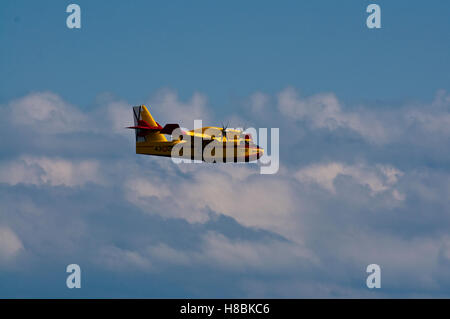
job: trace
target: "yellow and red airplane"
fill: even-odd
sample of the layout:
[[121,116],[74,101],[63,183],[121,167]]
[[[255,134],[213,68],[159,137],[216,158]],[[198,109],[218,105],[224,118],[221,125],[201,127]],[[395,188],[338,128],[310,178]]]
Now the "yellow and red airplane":
[[[187,131],[182,130],[178,124],[167,124],[163,127],[157,122],[154,119],[145,105],[133,107],[134,122],[134,126],[128,128],[135,130],[136,140],[136,154],[140,154],[201,160],[207,162],[215,163],[224,162],[248,162],[258,160],[262,155],[264,150],[257,145],[253,143],[251,135],[239,130],[216,127],[203,127],[198,129]],[[165,135],[170,135],[172,140],[168,140]]]

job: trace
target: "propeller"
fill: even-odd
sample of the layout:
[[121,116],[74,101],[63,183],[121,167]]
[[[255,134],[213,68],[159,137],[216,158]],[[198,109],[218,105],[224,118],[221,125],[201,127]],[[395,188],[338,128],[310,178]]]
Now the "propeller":
[[235,129],[239,132],[240,136],[238,137],[242,138],[247,139],[245,138],[249,135],[246,133],[245,134],[246,131],[250,126],[246,120],[244,125],[240,125],[239,128]]
[[223,122],[222,124],[222,138],[225,142],[226,140],[226,131],[228,127],[228,122],[226,126],[223,125]]
[[249,123],[247,122],[245,126],[243,126],[241,133],[241,135],[245,141],[247,143],[253,142],[252,141],[252,134],[246,131],[251,127]]

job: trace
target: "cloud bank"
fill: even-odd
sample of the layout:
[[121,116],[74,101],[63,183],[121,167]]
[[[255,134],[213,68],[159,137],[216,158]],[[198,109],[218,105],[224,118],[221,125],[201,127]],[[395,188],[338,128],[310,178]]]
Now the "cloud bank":
[[[124,129],[132,120],[131,107],[126,101],[112,97],[102,98],[96,107],[86,110],[71,104],[53,92],[34,92],[1,106],[2,156],[0,163],[0,268],[19,280],[25,276],[26,268],[35,269],[47,279],[58,265],[78,263],[99,281],[96,289],[83,286],[91,296],[106,297],[112,296],[267,297],[371,297],[448,296],[450,284],[449,262],[450,190],[449,151],[450,95],[440,90],[430,103],[407,102],[390,107],[357,105],[346,106],[332,93],[321,93],[305,97],[292,87],[272,96],[258,91],[229,117],[238,120],[251,119],[257,127],[280,127],[281,168],[276,175],[260,175],[257,165],[227,164],[174,164],[168,159],[134,155],[134,134]],[[174,91],[166,89],[155,93],[148,104],[158,122],[177,122],[179,115],[183,126],[192,127],[194,119],[202,119],[205,125],[221,122],[211,110],[205,95],[196,93],[183,102]],[[383,289],[370,292],[365,285],[365,267],[373,262],[382,267]],[[48,288],[55,295],[65,296],[56,283]],[[109,283],[107,274],[120,279],[118,285]],[[20,288],[11,288],[10,296],[24,294]],[[151,281],[173,288],[168,289],[152,286]],[[142,274],[142,280],[133,280],[133,274]],[[42,296],[38,288],[30,296]]]

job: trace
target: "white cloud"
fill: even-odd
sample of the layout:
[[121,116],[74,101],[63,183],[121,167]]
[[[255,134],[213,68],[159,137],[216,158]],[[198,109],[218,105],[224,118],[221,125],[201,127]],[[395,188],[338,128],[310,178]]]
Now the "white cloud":
[[142,270],[147,271],[152,269],[152,265],[149,259],[144,256],[138,252],[130,250],[124,249],[119,248],[114,246],[106,246],[99,249],[98,254],[95,258],[96,263],[100,265],[104,266],[111,270],[115,271],[119,271]]
[[328,164],[319,165],[317,164],[313,165],[300,169],[295,175],[299,181],[304,182],[314,182],[318,184],[329,191],[335,193],[336,191],[334,187],[334,181],[336,177],[344,172],[344,165],[340,163],[330,163]]
[[148,106],[150,111],[157,122],[164,126],[165,123],[176,123],[185,128],[193,128],[194,124],[194,120],[203,120],[203,126],[209,126],[208,122],[212,119],[207,107],[207,98],[203,94],[196,92],[192,96],[188,101],[184,102],[180,101],[176,92],[176,91],[168,89],[158,90],[155,96],[151,99],[151,103]]
[[98,116],[107,115],[106,127],[102,129],[113,133],[128,136],[132,136],[131,132],[124,128],[134,125],[131,105],[124,101],[113,101],[107,104],[105,114],[101,114]]
[[309,251],[301,245],[289,242],[276,241],[262,242],[255,242],[244,240],[231,240],[221,234],[210,232],[205,235],[202,250],[202,257],[205,261],[227,269],[261,269],[282,271],[286,269],[292,269],[305,261],[314,263],[318,262],[317,258]]
[[153,246],[147,247],[146,252],[151,258],[154,258],[160,261],[167,262],[173,264],[187,265],[192,263],[193,261],[191,257],[188,252],[176,249],[171,247],[164,243],[160,243]]
[[435,99],[429,104],[408,103],[389,108],[383,107],[376,108],[362,105],[352,110],[348,110],[342,106],[337,97],[332,93],[321,93],[307,97],[300,96],[294,88],[288,88],[281,91],[278,95],[278,110],[285,116],[287,120],[302,121],[309,124],[313,129],[326,129],[330,131],[335,131],[340,128],[347,129],[357,133],[368,141],[379,145],[394,142],[406,142],[417,144],[419,140],[440,139],[450,137],[450,96],[447,92],[442,90],[437,93]]
[[147,212],[160,214],[164,217],[174,218],[182,218],[192,223],[197,222],[203,223],[209,220],[209,210],[232,217],[241,224],[248,227],[257,227],[279,233],[289,237],[298,232],[293,214],[300,209],[288,181],[278,176],[267,179],[260,175],[257,169],[246,168],[240,164],[225,166],[211,165],[207,166],[192,164],[189,173],[189,178],[180,178],[179,176],[163,179],[154,174],[145,180],[137,176],[129,176],[125,184],[125,190],[129,201]]
[[15,185],[21,183],[26,184],[60,186],[75,186],[85,184],[89,182],[98,183],[102,183],[102,179],[99,173],[99,162],[91,160],[71,161],[64,159],[56,158],[24,156],[16,160],[0,163],[0,182],[6,183],[11,185]]
[[162,199],[171,195],[170,191],[167,186],[154,179],[150,181],[142,178],[136,178],[128,181],[126,187],[130,192],[129,196],[131,200],[138,200],[143,197],[155,197],[159,199]]
[[[248,103],[252,114],[251,121],[265,118],[269,120],[281,113],[285,121],[303,121],[315,129],[324,129],[334,132],[338,129],[346,129],[355,132],[370,142],[378,144],[405,140],[416,132],[419,139],[425,135],[450,137],[450,95],[443,91],[438,92],[431,104],[398,106],[394,108],[372,108],[364,106],[351,110],[346,110],[333,93],[322,93],[302,98],[294,88],[286,88],[277,94],[277,108],[280,113],[276,114],[269,107],[270,96],[262,92],[257,92],[250,96]],[[52,134],[89,131],[126,136],[133,136],[125,127],[133,123],[131,104],[123,100],[110,97],[101,101],[101,106],[87,111],[82,111],[66,102],[59,96],[51,92],[35,92],[10,102],[7,110],[12,124],[17,128],[25,127],[30,131]],[[195,93],[186,101],[181,101],[175,90],[161,89],[151,98],[149,107],[156,120],[163,125],[167,123],[178,123],[182,126],[192,128],[194,119],[202,119],[204,126],[218,124],[211,122],[212,114],[208,108],[206,95]],[[246,123],[239,115],[228,116],[235,127]]]
[[8,261],[18,255],[20,251],[24,248],[22,243],[18,236],[9,228],[4,226],[0,226],[0,261]]
[[[171,218],[180,218],[192,223],[214,222],[212,211],[232,217],[240,224],[239,231],[248,232],[243,227],[263,229],[283,236],[290,241],[267,239],[232,239],[220,234],[220,230],[208,231],[209,223],[191,227],[205,232],[196,249],[190,250],[160,242],[155,245],[144,244],[137,239],[149,240],[146,234],[130,232],[124,240],[124,248],[119,248],[110,243],[116,234],[107,233],[106,227],[118,227],[112,222],[100,230],[112,237],[91,238],[102,242],[90,251],[92,260],[113,270],[151,270],[160,262],[185,266],[209,265],[216,269],[228,271],[257,270],[282,273],[282,280],[295,283],[291,288],[295,290],[302,281],[296,270],[304,267],[314,274],[329,274],[330,282],[312,279],[302,292],[304,296],[346,294],[360,295],[360,291],[347,291],[345,278],[352,277],[358,280],[368,263],[380,263],[388,282],[406,284],[409,277],[419,276],[422,286],[439,290],[433,275],[441,257],[446,263],[450,258],[450,241],[435,234],[449,222],[445,220],[450,185],[446,168],[435,169],[443,159],[431,157],[418,147],[417,152],[437,165],[426,170],[401,164],[402,158],[396,158],[396,166],[363,162],[346,161],[343,151],[338,159],[331,153],[327,155],[328,162],[319,161],[304,167],[298,167],[295,158],[283,165],[276,176],[260,176],[257,167],[250,165],[174,165],[169,159],[145,157],[108,158],[101,163],[89,159],[75,160],[50,157],[26,156],[0,163],[0,182],[10,185],[20,184],[77,186],[92,182],[111,187],[122,184],[126,200],[136,205],[145,212]],[[337,129],[346,129],[356,132],[371,142],[383,143],[397,138],[397,142],[415,143],[414,137],[406,138],[411,131],[431,137],[447,137],[449,96],[442,92],[429,107],[408,106],[398,111],[373,110],[363,107],[357,111],[347,111],[333,94],[320,94],[307,98],[300,98],[295,91],[287,89],[279,94],[278,109],[285,117],[281,117],[281,125],[298,125],[293,121],[305,121],[314,129],[326,130],[335,134]],[[59,139],[60,133],[91,130],[96,133],[129,134],[122,128],[132,121],[131,107],[125,101],[112,101],[93,111],[83,112],[76,110],[56,96],[41,92],[10,103],[18,107],[11,123],[14,129],[27,125],[32,129],[53,132]],[[11,214],[7,216],[22,229],[30,229],[30,238],[42,237],[37,245],[30,239],[22,238],[28,250],[33,249],[38,253],[60,254],[58,247],[84,249],[80,237],[89,242],[90,226],[102,228],[100,224],[91,224],[92,218],[70,220],[72,233],[61,226],[67,221],[57,213],[45,220],[50,208],[27,198],[15,207],[23,215]],[[182,103],[173,91],[158,92],[161,104],[150,104],[157,121],[178,122],[179,118],[191,125],[194,118],[205,118],[206,98],[196,95]],[[22,241],[8,228],[0,229],[0,256],[16,256],[23,248]],[[368,143],[358,150],[358,155],[368,162],[377,151],[377,161],[384,156],[381,162],[390,163],[392,150]],[[253,111],[265,113],[270,96],[261,93],[252,97]],[[385,200],[397,203],[387,223],[379,204]],[[364,192],[363,200],[358,207],[349,193],[359,187]],[[99,201],[99,215],[106,208],[113,221],[115,215],[109,204]],[[100,113],[103,117],[102,129],[89,128]],[[26,113],[29,98],[35,109],[25,120],[17,115]],[[62,233],[67,237],[63,244],[40,244],[50,242]],[[67,123],[73,118],[67,114],[80,115],[78,123]],[[406,223],[400,216],[406,210],[411,216]],[[130,223],[143,221],[135,216],[128,216]],[[418,227],[425,238],[406,238],[416,236]],[[352,188],[337,189],[344,183],[350,183]],[[68,126],[53,126],[57,119]],[[4,186],[3,199],[8,196],[8,186]],[[366,207],[377,213],[367,216]],[[170,221],[165,221],[168,229],[172,230]],[[316,192],[315,184],[325,191]],[[311,158],[322,158],[312,152]],[[280,293],[286,286],[278,285]],[[330,198],[335,207],[330,210]],[[267,290],[276,286],[268,283]],[[121,202],[119,195],[113,203]],[[109,194],[103,187],[100,193]],[[362,228],[361,234],[353,230]],[[294,294],[292,289],[285,297]],[[390,127],[397,125],[397,132]]]
[[406,195],[402,193],[400,193],[400,191],[396,189],[393,189],[392,191],[392,195],[395,200],[400,201],[404,201],[406,197]]
[[165,244],[160,244],[146,248],[150,258],[173,264],[196,266],[201,265],[209,265],[214,267],[233,271],[250,270],[259,270],[281,272],[287,269],[293,269],[303,262],[318,263],[318,261],[314,254],[302,246],[291,242],[274,240],[266,241],[232,240],[219,233],[209,231],[203,236],[201,244],[197,250],[181,250],[173,248]]
[[268,105],[270,98],[268,95],[262,92],[256,92],[250,96],[249,104],[251,109],[252,114],[261,115],[268,111],[267,110]]
[[320,128],[327,129],[331,131],[341,128],[346,128],[354,131],[370,141],[375,142],[385,142],[387,137],[385,133],[385,129],[382,124],[373,116],[368,112],[348,112],[343,110],[336,96],[331,93],[322,93],[305,98],[301,98],[293,88],[288,88],[278,93],[278,108],[283,115],[295,120],[308,120],[314,128]]
[[159,214],[165,218],[181,218],[186,220],[191,223],[200,222],[206,222],[208,219],[208,213],[203,210],[194,209],[190,209],[189,203],[182,204],[185,194],[181,194],[182,190],[177,187],[177,185],[172,185],[159,179],[156,175],[152,176],[148,176],[149,180],[146,180],[140,177],[130,178],[125,184],[125,192],[127,200],[133,204],[138,206],[145,212],[152,214]]
[[[405,238],[389,234],[384,234],[381,236],[375,232],[363,232],[347,233],[347,244],[336,247],[336,255],[346,259],[352,265],[367,265],[373,263],[380,265],[382,273],[382,286],[406,290],[410,289],[421,290],[438,288],[439,284],[436,280],[436,272],[438,268],[440,254],[449,244],[448,236],[437,236],[434,238],[416,236],[412,238]],[[358,238],[358,240],[353,240],[350,238]]]
[[435,98],[431,104],[423,107],[417,107],[408,109],[405,116],[407,124],[410,126],[418,125],[423,130],[428,133],[437,134],[442,134],[447,137],[450,136],[450,94],[442,90],[437,93]]
[[[340,175],[350,176],[356,183],[369,188],[372,196],[388,190],[392,190],[393,186],[397,183],[399,177],[403,175],[403,172],[389,165],[377,165],[373,167],[363,164],[347,165],[337,162],[332,162],[324,164],[313,164],[297,171],[295,175],[298,180],[303,183],[315,183],[319,185],[334,194],[336,193],[334,182],[336,178]],[[400,194],[399,191],[394,189],[393,195],[396,200],[404,200],[404,195]]]
[[99,106],[91,110],[83,111],[72,105],[66,102],[58,95],[51,92],[35,92],[13,101],[9,103],[9,114],[12,124],[18,129],[22,129],[26,127],[27,131],[34,131],[40,133],[57,135],[62,133],[77,132],[94,132],[108,134],[116,134],[126,136],[132,136],[129,130],[124,129],[133,124],[132,106],[125,101],[109,97],[100,99]]
[[18,129],[31,129],[53,133],[62,133],[83,130],[86,126],[88,118],[80,110],[64,101],[56,94],[49,92],[36,92],[19,99],[12,101],[9,105],[11,112],[11,119]]

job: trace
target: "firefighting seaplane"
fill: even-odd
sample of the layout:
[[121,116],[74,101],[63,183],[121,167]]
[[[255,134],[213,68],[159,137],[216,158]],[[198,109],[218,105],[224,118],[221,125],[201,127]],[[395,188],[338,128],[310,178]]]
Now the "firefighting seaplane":
[[258,160],[263,154],[264,150],[253,142],[251,134],[246,133],[241,130],[228,128],[224,126],[220,127],[215,127],[209,126],[188,131],[184,130],[177,124],[167,124],[163,127],[157,122],[154,119],[145,105],[133,106],[134,126],[128,127],[135,130],[136,144],[136,154],[181,158],[192,160],[199,160],[212,163],[245,162],[250,162]]

